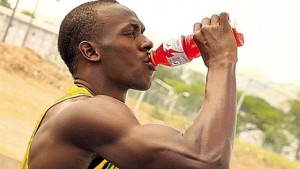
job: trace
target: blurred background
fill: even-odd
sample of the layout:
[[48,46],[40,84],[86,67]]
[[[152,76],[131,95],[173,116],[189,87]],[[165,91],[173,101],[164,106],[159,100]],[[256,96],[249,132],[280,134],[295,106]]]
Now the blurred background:
[[[300,20],[300,2],[296,0],[277,1],[265,0],[254,0],[250,1],[242,0],[215,0],[211,1],[199,0],[141,0],[137,1],[129,0],[119,0],[119,2],[133,10],[146,27],[145,35],[154,42],[154,50],[164,41],[193,33],[193,24],[213,14],[218,14],[224,11],[229,13],[231,22],[244,35],[245,41],[244,46],[238,48],[239,59],[237,69],[238,101],[238,121],[236,139],[232,164],[232,169],[269,168],[300,168],[300,131],[300,54]],[[0,133],[4,137],[0,137],[0,168],[18,168],[19,164],[23,157],[27,143],[38,116],[50,103],[63,94],[65,90],[72,80],[60,58],[57,49],[57,39],[60,22],[71,9],[87,0],[0,0],[0,74]],[[148,92],[129,91],[127,103],[136,113],[143,123],[152,122],[158,122],[170,124],[184,131],[190,124],[201,106],[204,94],[206,69],[200,57],[191,62],[177,67],[169,67],[159,66],[158,71],[154,74],[152,87]]]

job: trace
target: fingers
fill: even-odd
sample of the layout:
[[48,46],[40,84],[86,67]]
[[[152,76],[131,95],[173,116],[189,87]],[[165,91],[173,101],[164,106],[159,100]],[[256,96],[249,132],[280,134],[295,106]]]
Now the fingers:
[[[199,38],[201,38],[204,30],[204,32],[205,32],[207,28],[211,25],[211,26],[225,25],[226,29],[229,28],[230,28],[229,19],[229,15],[227,13],[223,12],[219,15],[215,14],[210,17],[212,18],[205,17],[200,24],[199,22],[198,22],[194,24],[194,34]],[[221,26],[223,27],[225,26]]]
[[[229,15],[227,13],[223,12],[221,13],[220,14],[220,15],[215,14],[211,16],[211,18],[206,17],[206,18],[203,19],[201,24],[202,24],[201,28],[202,27],[210,25],[217,25],[230,24],[228,23],[229,17]],[[196,25],[195,23],[194,27],[195,25]],[[195,31],[195,27],[194,28]]]
[[211,17],[211,25],[219,25],[219,16],[215,14]]
[[221,13],[219,19],[220,17],[220,24],[224,25],[228,25],[227,24],[229,25],[229,18],[229,14],[228,14],[224,12]]
[[206,26],[210,25],[211,21],[210,18],[207,17],[202,20],[202,25],[203,27]]
[[199,32],[200,31],[202,27],[202,23],[197,22],[197,23],[194,24],[194,33]]

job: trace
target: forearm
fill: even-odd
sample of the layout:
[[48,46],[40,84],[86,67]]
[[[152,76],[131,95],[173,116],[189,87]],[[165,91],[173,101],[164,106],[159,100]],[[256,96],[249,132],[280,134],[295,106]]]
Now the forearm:
[[192,144],[196,146],[194,147],[199,150],[199,158],[209,161],[215,162],[226,159],[228,163],[231,151],[234,137],[236,122],[236,90],[235,67],[235,62],[227,62],[225,63],[220,63],[216,65],[209,67],[207,77],[206,91],[205,96],[204,103],[199,113],[192,126],[186,131],[185,135]]
[[[203,107],[199,113],[201,115],[197,119],[202,126],[207,125],[207,127],[211,127],[212,131],[217,131],[219,135],[213,136],[218,138],[211,140],[216,140],[224,138],[224,139],[229,137],[233,138],[235,132],[236,120],[236,86],[235,67],[235,63],[227,62],[228,63],[223,63],[214,67],[209,68],[209,71],[207,77],[206,91],[205,96],[204,103]],[[208,119],[212,119],[212,123],[209,123]]]

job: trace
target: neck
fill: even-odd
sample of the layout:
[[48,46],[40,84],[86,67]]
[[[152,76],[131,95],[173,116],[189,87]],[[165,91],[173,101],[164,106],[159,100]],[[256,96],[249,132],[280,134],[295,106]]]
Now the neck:
[[82,87],[88,90],[91,94],[95,96],[98,95],[104,95],[109,96],[121,101],[121,102],[125,102],[127,93],[127,90],[123,91],[119,90],[114,90],[109,87],[107,88],[104,86],[100,84],[92,84],[88,82],[78,78],[74,78],[74,84],[75,84],[80,87]]

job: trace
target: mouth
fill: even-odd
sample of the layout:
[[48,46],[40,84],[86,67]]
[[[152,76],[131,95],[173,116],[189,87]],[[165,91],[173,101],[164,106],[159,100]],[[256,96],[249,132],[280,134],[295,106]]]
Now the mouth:
[[145,64],[150,68],[150,70],[154,71],[158,70],[155,68],[157,67],[153,65],[150,60],[150,53],[148,49],[147,54],[147,58],[148,58],[146,62],[145,60]]
[[154,65],[153,66],[151,62],[148,61],[144,63],[149,67],[150,70],[155,71],[157,70],[155,66]]

